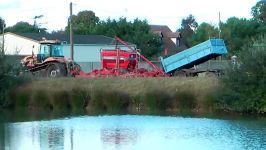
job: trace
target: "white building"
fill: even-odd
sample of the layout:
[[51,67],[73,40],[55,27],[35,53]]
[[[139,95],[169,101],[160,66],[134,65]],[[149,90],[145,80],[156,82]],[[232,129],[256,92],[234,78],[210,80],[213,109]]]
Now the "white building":
[[[4,34],[4,46],[5,54],[10,55],[30,55],[32,54],[32,50],[36,55],[38,53],[38,49],[40,46],[39,41],[37,41],[33,39],[22,36],[21,35],[8,32]],[[1,35],[0,38],[1,47],[2,47],[3,39],[3,35]]]
[[[10,55],[21,55],[23,56],[28,55],[32,55],[32,53],[37,54],[40,48],[39,42],[43,40],[44,38],[48,40],[60,40],[63,44],[63,49],[65,58],[70,58],[70,48],[69,35],[63,34],[55,34],[33,33],[12,33],[8,32],[4,34],[4,43],[5,54]],[[100,62],[100,53],[101,49],[115,49],[116,43],[114,38],[112,38],[100,35],[74,35],[74,60],[81,65],[82,69],[86,71],[89,71],[93,69],[97,69],[101,67]],[[123,49],[127,50],[128,48],[123,45],[116,45]],[[2,47],[3,35],[0,35],[0,45]],[[132,44],[129,44],[135,48],[137,47]]]

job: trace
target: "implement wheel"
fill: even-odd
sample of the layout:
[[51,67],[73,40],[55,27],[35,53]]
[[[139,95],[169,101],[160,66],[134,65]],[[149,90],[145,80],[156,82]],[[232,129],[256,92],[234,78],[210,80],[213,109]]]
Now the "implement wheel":
[[46,69],[46,77],[51,77],[53,78],[66,76],[66,69],[64,64],[57,63],[53,63],[49,65],[48,65]]

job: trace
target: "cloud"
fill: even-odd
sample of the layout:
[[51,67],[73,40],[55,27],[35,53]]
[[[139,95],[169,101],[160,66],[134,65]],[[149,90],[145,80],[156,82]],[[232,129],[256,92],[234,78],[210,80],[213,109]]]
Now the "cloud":
[[0,9],[5,10],[3,9],[8,9],[17,8],[21,5],[20,4],[19,0],[1,0],[0,3]]

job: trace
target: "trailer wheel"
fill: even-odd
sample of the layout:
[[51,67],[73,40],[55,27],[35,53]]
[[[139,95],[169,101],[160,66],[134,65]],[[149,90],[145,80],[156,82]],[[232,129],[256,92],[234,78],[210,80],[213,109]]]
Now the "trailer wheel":
[[185,71],[181,70],[178,70],[174,72],[174,76],[182,77],[186,77],[187,75]]
[[66,75],[66,70],[63,64],[54,63],[50,65],[49,64],[46,70],[46,76],[49,77],[55,78],[56,77],[61,77]]

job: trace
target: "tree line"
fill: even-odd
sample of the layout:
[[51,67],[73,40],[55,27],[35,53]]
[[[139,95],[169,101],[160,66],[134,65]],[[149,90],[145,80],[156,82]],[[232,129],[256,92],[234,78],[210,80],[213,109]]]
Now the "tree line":
[[[182,34],[182,43],[189,47],[191,47],[195,45],[211,38],[218,38],[219,36],[224,39],[229,50],[230,55],[237,55],[240,51],[242,46],[247,43],[253,38],[266,33],[266,1],[263,0],[256,3],[256,5],[252,7],[251,11],[252,17],[251,19],[232,17],[225,22],[220,22],[219,26],[204,22],[200,24],[198,24],[195,18],[192,14],[182,19],[181,27],[176,30]],[[117,20],[108,18],[107,20],[102,20],[92,11],[85,10],[80,12],[76,15],[72,15],[73,31],[76,34],[88,35],[86,34],[97,34],[112,37],[117,36],[129,42],[136,44],[141,49],[143,54],[148,57],[155,55],[163,49],[160,37],[157,35],[151,32],[150,27],[147,20],[142,20],[136,19],[132,21],[128,21],[127,18],[121,18]],[[19,22],[13,26],[6,28],[6,31],[15,32],[47,33],[46,28],[41,28],[36,25],[32,25],[26,22]],[[69,24],[61,31],[53,31],[53,33],[69,33]],[[0,26],[2,26],[3,21],[0,17]]]
[[[242,47],[253,39],[266,33],[266,0],[262,1],[258,1],[256,5],[252,7],[251,11],[252,17],[251,19],[232,17],[228,18],[226,22],[221,22],[216,26],[212,24],[204,22],[198,25],[198,24],[194,16],[190,15],[182,20],[181,28],[177,30],[183,35],[183,41],[186,46],[190,47],[197,44],[214,37],[216,38],[220,36],[223,40],[224,39],[230,55],[236,55],[240,52]],[[220,25],[220,30],[219,28]]]

